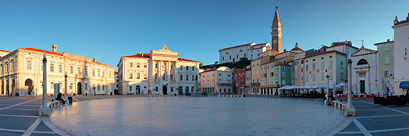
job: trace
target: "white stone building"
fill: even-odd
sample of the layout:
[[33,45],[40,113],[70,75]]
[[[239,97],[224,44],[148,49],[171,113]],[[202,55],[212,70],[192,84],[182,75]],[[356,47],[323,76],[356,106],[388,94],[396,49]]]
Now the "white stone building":
[[10,51],[2,50],[0,48],[0,58],[8,54],[9,52],[10,54]]
[[161,49],[157,50],[151,50],[150,53],[140,53],[133,55],[126,56],[122,56],[117,66],[118,68],[118,86],[119,94],[155,94],[164,95],[181,94],[192,93],[194,89],[195,79],[199,74],[199,66],[200,62],[191,60],[185,59],[180,56],[178,56],[178,52],[173,52],[164,45]]
[[409,57],[408,53],[409,47],[409,16],[409,12],[406,20],[400,21],[397,20],[397,17],[395,17],[394,24],[392,27],[394,30],[394,52],[393,50],[394,58],[394,73],[395,71],[394,80],[394,85],[395,93],[396,95],[400,95],[406,93],[408,93],[409,85]]
[[236,62],[240,60],[240,58],[242,58],[244,57],[250,60],[254,60],[260,58],[259,54],[265,51],[270,48],[271,48],[270,44],[267,42],[268,43],[264,43],[258,44],[252,43],[241,45],[231,47],[222,49],[219,50],[219,64],[227,63],[232,62]]
[[228,93],[232,93],[233,91],[233,81],[232,76],[233,72],[230,68],[226,67],[221,67],[219,68],[215,68],[203,71],[204,72],[200,73],[200,87],[202,92],[213,93],[211,94]]
[[[362,46],[360,49],[355,52],[351,54],[352,66],[352,83],[353,87],[357,88],[358,92],[357,93],[377,94],[376,90],[377,82],[376,84],[377,78],[377,51],[371,49],[365,48]],[[357,89],[352,89],[355,90]]]
[[42,94],[43,72],[43,65],[42,61],[44,52],[45,51],[47,56],[47,87],[48,93],[52,94],[53,92],[55,83],[60,83],[60,91],[63,93],[65,81],[64,75],[67,73],[68,79],[68,94],[89,95],[94,94],[109,94],[113,91],[114,85],[114,71],[115,67],[100,63],[93,59],[86,57],[65,52],[61,53],[57,52],[57,46],[53,45],[53,51],[49,51],[40,49],[32,48],[20,48],[11,52],[0,58],[0,93],[5,96],[8,92],[13,95],[17,95],[17,93],[21,96],[34,95],[38,95]]

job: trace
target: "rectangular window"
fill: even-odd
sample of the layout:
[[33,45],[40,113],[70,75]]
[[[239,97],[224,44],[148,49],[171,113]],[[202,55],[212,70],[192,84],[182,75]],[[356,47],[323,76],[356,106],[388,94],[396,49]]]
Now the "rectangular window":
[[282,84],[285,85],[285,80],[282,80]]
[[192,75],[192,81],[196,80],[195,79],[195,75]]
[[189,68],[189,66],[186,66],[186,70],[190,69]]
[[343,73],[341,71],[340,75],[340,79],[343,80]]
[[183,70],[183,66],[180,66],[180,70]]
[[341,61],[340,64],[340,68],[343,68],[343,61]]
[[84,89],[87,90],[87,86],[88,88],[87,84],[84,84]]
[[144,68],[147,68],[147,63],[144,63]]
[[137,63],[137,68],[140,68],[140,63]]
[[144,73],[144,79],[147,79],[148,75],[147,77],[147,73]]
[[332,61],[329,61],[329,68],[330,68],[334,67],[332,65]]
[[164,79],[165,81],[166,76],[164,73],[162,76],[163,81]]
[[132,79],[133,75],[134,74],[130,73],[129,78],[130,79]]
[[158,68],[158,64],[156,62],[155,67],[156,68]]
[[316,74],[311,75],[313,76],[313,81],[317,80],[316,79]]
[[136,73],[137,75],[137,79],[140,79],[140,73]]
[[54,72],[54,64],[50,64],[50,72]]
[[312,64],[313,70],[315,70],[315,63]]
[[155,80],[159,79],[158,78],[158,73],[155,73]]
[[282,77],[285,77],[285,72],[282,72]]
[[70,74],[73,74],[73,66],[70,66]]
[[390,64],[390,62],[389,55],[385,56],[385,65]]
[[306,79],[307,82],[309,78],[308,79],[309,76],[307,74]]
[[324,73],[321,73],[321,80],[324,80]]
[[277,71],[276,74],[277,78],[279,76]]
[[105,74],[103,70],[102,75],[102,77],[105,78]]
[[306,65],[306,69],[308,72],[308,65]]
[[332,79],[332,73],[333,72],[329,73],[329,79]]
[[183,78],[183,75],[180,75],[180,79],[182,82]]
[[93,70],[93,77],[95,77],[95,70]]
[[192,71],[194,71],[194,66],[192,66]]
[[31,70],[31,61],[27,61],[27,69],[30,70]]
[[170,74],[170,80],[173,80],[173,74]]
[[388,44],[386,47],[385,45],[385,50],[386,52],[390,50]]
[[324,62],[321,62],[321,69],[324,69]]
[[276,85],[280,84],[279,83],[277,79],[276,81]]
[[[44,66],[42,62],[41,65],[41,71],[43,71],[44,67],[42,66]],[[2,73],[4,70],[2,66],[2,68]]]
[[99,69],[97,75],[98,73],[98,77],[100,77],[100,71]]
[[189,75],[186,75],[186,81],[188,81]]
[[51,82],[50,86],[53,91],[54,88],[54,82]]
[[77,74],[80,74],[80,67],[78,67],[77,70]]
[[130,63],[130,67],[133,67],[133,63],[131,61]]
[[84,68],[84,75],[87,75],[87,68]]

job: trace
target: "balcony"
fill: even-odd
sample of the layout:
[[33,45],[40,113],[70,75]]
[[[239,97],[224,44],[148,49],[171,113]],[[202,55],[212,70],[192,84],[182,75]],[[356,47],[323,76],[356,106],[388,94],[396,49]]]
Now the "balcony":
[[251,86],[260,86],[260,83],[251,83]]

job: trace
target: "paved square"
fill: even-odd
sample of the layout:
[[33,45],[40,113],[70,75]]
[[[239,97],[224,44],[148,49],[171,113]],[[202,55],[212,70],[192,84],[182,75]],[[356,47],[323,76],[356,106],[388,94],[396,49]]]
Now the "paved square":
[[[95,97],[88,97],[78,96],[72,105],[63,107],[54,111],[51,117],[51,121],[57,126],[70,133],[76,135],[319,135],[332,130],[346,118],[342,115],[342,111],[330,106],[325,106],[317,99],[275,98],[266,98],[246,97],[242,98],[212,97],[161,97],[157,98],[143,97],[129,97],[108,99],[90,100]],[[88,101],[81,101],[81,99],[88,99]]]

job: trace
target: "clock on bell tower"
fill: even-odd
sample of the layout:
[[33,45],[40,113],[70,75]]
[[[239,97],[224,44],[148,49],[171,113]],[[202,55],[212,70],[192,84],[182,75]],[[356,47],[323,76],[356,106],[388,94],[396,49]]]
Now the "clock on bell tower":
[[281,25],[278,14],[278,8],[276,5],[276,8],[273,21],[272,24],[272,28],[271,26],[272,30],[271,34],[272,36],[272,48],[273,50],[281,52],[281,35],[282,37],[281,28],[282,30]]

